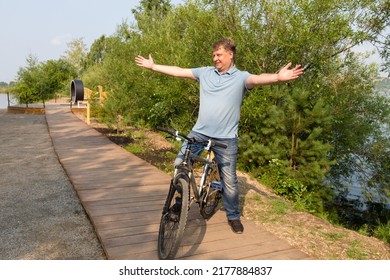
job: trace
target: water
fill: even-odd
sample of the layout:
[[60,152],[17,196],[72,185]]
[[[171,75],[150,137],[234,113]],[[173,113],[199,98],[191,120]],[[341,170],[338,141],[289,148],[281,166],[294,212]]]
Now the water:
[[[7,93],[0,93],[0,109],[7,109],[8,105]],[[18,104],[17,100],[13,96],[11,92],[9,95],[10,101],[10,105],[14,105]]]
[[[355,172],[348,177],[340,178],[346,189],[335,189],[336,193],[338,196],[334,202],[332,210],[335,210],[339,215],[340,223],[349,228],[354,229],[360,228],[364,225],[369,227],[370,232],[380,224],[386,224],[390,219],[390,200],[388,196],[382,194],[375,188],[367,188],[367,182],[373,174],[369,164],[364,161],[364,158],[358,158],[357,156],[352,158],[359,165],[363,164],[364,172]],[[390,98],[390,78],[380,85],[381,87],[377,88],[378,92],[386,98]],[[381,132],[390,142],[389,124],[388,123],[382,123]]]
[[0,109],[6,109],[8,105],[7,96],[7,94],[0,93]]

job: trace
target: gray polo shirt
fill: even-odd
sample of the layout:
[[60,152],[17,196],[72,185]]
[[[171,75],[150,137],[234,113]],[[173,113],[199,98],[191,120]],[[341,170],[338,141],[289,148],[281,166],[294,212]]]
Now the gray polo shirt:
[[200,107],[197,121],[193,129],[195,131],[213,138],[235,138],[238,134],[238,125],[240,117],[240,110],[244,96],[247,91],[245,84],[246,79],[250,76],[249,72],[239,70],[234,66],[227,72],[221,75],[215,67],[202,67],[192,69],[192,73],[200,83]]

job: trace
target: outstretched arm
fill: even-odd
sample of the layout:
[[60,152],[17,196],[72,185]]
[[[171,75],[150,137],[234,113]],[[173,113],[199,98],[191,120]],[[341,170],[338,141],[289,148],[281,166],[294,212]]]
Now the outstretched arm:
[[168,75],[181,78],[186,78],[195,79],[195,78],[192,73],[191,69],[187,68],[180,68],[182,67],[163,65],[155,64],[151,55],[150,54],[148,59],[147,59],[139,55],[135,57],[135,61],[138,66],[158,72]]
[[304,70],[301,66],[302,65],[296,65],[293,69],[288,69],[291,67],[291,63],[288,63],[276,73],[272,74],[265,73],[258,75],[251,75],[247,78],[246,83],[247,89],[251,89],[256,86],[274,84],[272,83],[280,82],[284,82],[296,79],[297,78],[302,74]]

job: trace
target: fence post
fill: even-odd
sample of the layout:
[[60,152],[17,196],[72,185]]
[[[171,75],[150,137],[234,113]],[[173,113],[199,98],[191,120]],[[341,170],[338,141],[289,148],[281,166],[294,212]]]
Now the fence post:
[[87,101],[87,123],[89,126],[90,122],[90,104],[88,99]]

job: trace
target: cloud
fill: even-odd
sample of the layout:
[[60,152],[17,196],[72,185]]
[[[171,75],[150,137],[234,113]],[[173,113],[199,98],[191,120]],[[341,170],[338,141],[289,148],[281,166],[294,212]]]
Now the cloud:
[[50,44],[55,46],[59,46],[66,43],[70,38],[71,40],[71,34],[67,33],[68,34],[59,35],[54,37],[50,40]]

